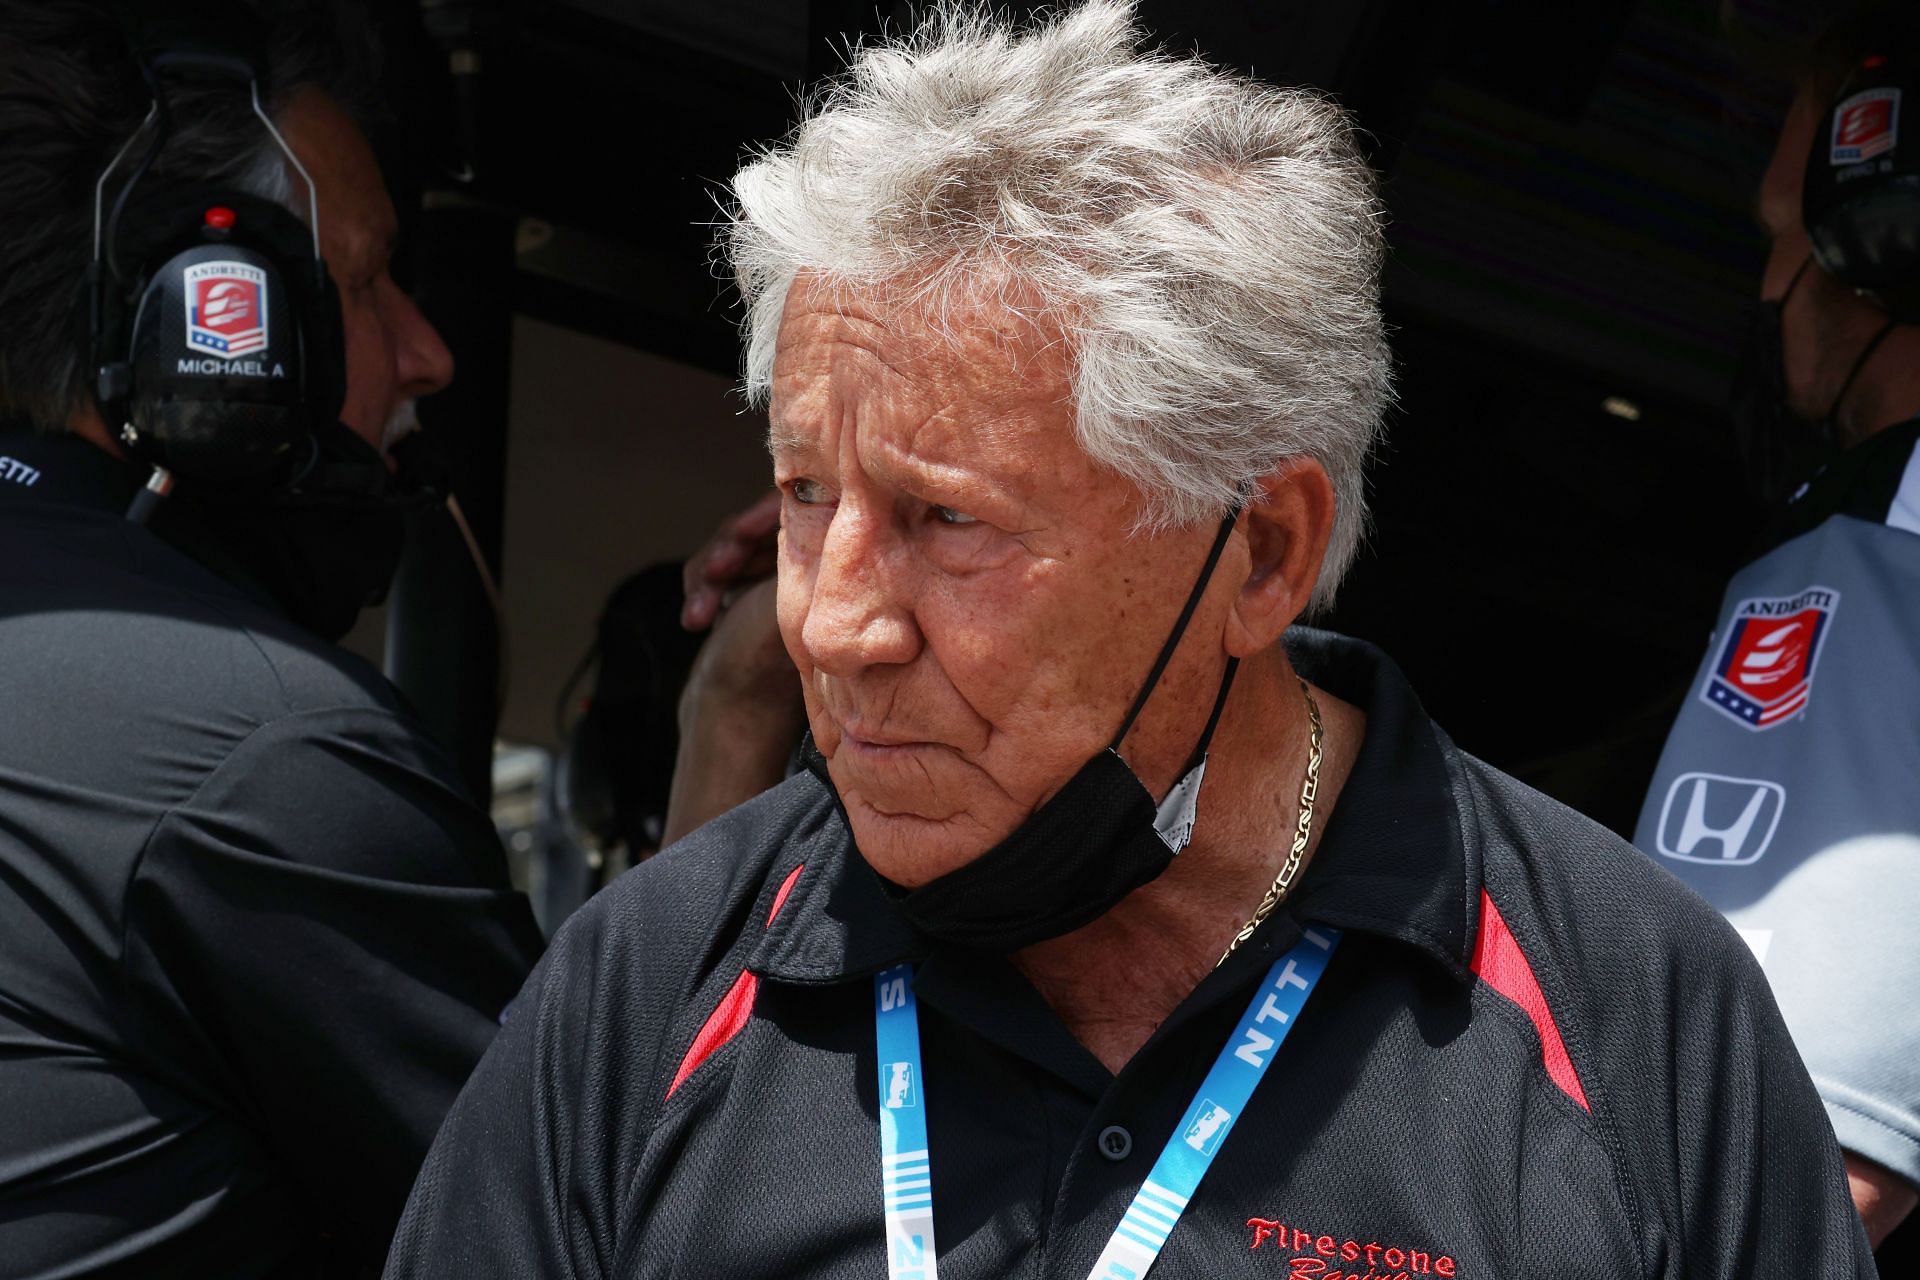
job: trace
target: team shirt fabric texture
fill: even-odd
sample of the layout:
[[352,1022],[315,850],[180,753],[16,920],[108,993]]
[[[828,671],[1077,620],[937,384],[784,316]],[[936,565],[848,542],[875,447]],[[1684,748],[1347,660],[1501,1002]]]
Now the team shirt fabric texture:
[[[1843,1147],[1920,1184],[1920,799],[1920,418],[1871,437],[1836,461],[1790,504],[1769,548],[1734,576],[1725,592],[1714,637],[1665,747],[1636,832],[1636,842],[1731,920],[1757,953]],[[1768,680],[1800,683],[1793,712],[1761,728],[1723,712],[1703,693]],[[1729,650],[1752,676],[1731,682],[1718,674]],[[1756,602],[1783,601],[1786,612],[1752,623]]]
[[0,1276],[166,1277],[342,1276],[378,1267],[431,1136],[538,954],[540,938],[524,899],[513,891],[489,820],[377,671],[292,627],[252,591],[217,576],[120,516],[140,475],[77,439],[0,437],[0,686]]
[[[396,1239],[387,1277],[871,1277],[885,1275],[872,975],[913,962],[941,1278],[1085,1277],[1273,961],[1315,924],[1343,930],[1341,946],[1161,1253],[1151,1277],[1712,1277],[1871,1277],[1872,1265],[1825,1119],[1752,958],[1728,925],[1621,840],[1452,747],[1384,656],[1352,640],[1296,629],[1288,643],[1303,676],[1368,711],[1367,738],[1297,895],[1195,990],[1116,1077],[1100,1065],[1007,960],[930,943],[893,911],[821,782],[804,773],[705,827],[604,890],[562,929],[437,1138]],[[1548,1017],[1580,1096],[1553,1077],[1538,1015]]]

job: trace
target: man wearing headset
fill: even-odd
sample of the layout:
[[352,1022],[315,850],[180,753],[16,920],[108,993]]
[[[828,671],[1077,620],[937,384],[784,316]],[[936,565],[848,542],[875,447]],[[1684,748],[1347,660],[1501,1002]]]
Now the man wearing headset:
[[[392,572],[396,523],[384,449],[410,419],[410,400],[443,387],[454,372],[446,346],[387,271],[396,218],[372,152],[350,112],[358,99],[334,21],[285,21],[276,29],[259,94],[286,147],[255,114],[246,86],[155,74],[103,2],[0,0],[0,539],[0,1271],[8,1275],[353,1275],[376,1269],[427,1144],[542,945],[525,899],[511,890],[491,822],[379,673],[330,644]],[[167,489],[134,423],[184,398],[218,399],[197,370],[252,362],[268,376],[324,354],[319,315],[299,317],[229,244],[283,213],[296,251],[317,213],[318,248],[338,295],[337,402],[287,464],[300,478],[245,495],[185,474],[144,526],[125,517],[145,482]],[[160,194],[181,197],[226,279],[189,297],[199,351],[161,351],[168,390],[124,422],[102,415],[103,396],[143,403],[142,374],[103,375],[122,352],[89,331],[87,287],[96,180],[128,144],[128,162],[101,189],[114,214],[99,257],[133,273]],[[164,92],[166,134],[142,120]]]
[[1735,413],[1760,486],[1785,499],[1763,551],[1730,582],[1702,666],[1669,739],[1640,818],[1636,842],[1730,917],[1759,957],[1844,1148],[1855,1201],[1876,1246],[1912,1210],[1920,1178],[1920,1030],[1913,999],[1920,966],[1920,516],[1920,100],[1920,18],[1907,3],[1869,6],[1831,28],[1793,104],[1755,206],[1771,243]]

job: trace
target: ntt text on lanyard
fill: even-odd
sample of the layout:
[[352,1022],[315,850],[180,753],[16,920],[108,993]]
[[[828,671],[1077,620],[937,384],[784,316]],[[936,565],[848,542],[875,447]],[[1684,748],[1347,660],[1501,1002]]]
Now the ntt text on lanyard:
[[[1275,961],[1088,1276],[1088,1280],[1138,1280],[1149,1271],[1325,969],[1340,936],[1336,930],[1308,928],[1299,943]],[[890,1280],[938,1280],[931,1165],[912,966],[903,964],[878,973],[874,979],[882,1174]]]

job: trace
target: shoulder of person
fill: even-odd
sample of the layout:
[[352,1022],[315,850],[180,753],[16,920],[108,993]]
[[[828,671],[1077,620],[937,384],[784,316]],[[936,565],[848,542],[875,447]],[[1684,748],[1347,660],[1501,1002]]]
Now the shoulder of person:
[[569,917],[552,944],[575,962],[594,968],[620,968],[635,961],[634,948],[643,948],[652,974],[693,987],[730,954],[752,947],[771,911],[781,878],[804,860],[816,841],[844,839],[830,792],[812,776],[802,772],[701,827],[623,875]]
[[1798,1110],[1792,1118],[1777,1109],[1771,1119],[1784,1133],[1798,1127],[1825,1132],[1814,1094],[1761,968],[1748,945],[1722,915],[1647,855],[1586,817],[1464,753],[1459,766],[1470,801],[1462,818],[1479,826],[1483,886],[1526,958],[1564,1037],[1568,1053],[1599,1114],[1604,1108],[1629,1148],[1640,1148],[1656,1132],[1689,1132],[1726,1108],[1737,1110],[1764,1093]]
[[[810,775],[800,774],[700,828],[622,876],[566,919],[521,993],[502,1016],[509,1045],[524,1048],[537,1091],[567,1099],[558,1109],[587,1116],[597,1100],[624,1109],[631,1103],[646,1121],[666,1097],[671,1070],[703,1017],[745,974],[745,953],[756,943],[785,877],[819,841],[841,838],[831,794]],[[577,1047],[589,1041],[607,1049],[582,1056]]]
[[71,630],[90,656],[89,677],[144,687],[147,699],[260,722],[280,713],[330,706],[373,707],[400,713],[404,705],[394,689],[368,661],[297,626],[264,597],[225,578],[142,527],[71,512],[82,524],[59,550],[65,577],[61,600],[46,600],[45,617],[71,616]]
[[1748,946],[1716,910],[1628,841],[1589,818],[1465,752],[1456,754],[1458,777],[1468,797],[1462,819],[1476,827],[1484,887],[1505,919],[1542,957],[1572,989],[1569,994],[1601,1000],[1618,999],[1622,982],[1664,988],[1678,968],[1765,986]]

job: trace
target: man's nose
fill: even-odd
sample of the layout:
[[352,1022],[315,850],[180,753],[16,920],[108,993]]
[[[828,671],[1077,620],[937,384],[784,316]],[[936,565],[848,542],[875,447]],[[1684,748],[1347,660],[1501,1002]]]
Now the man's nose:
[[904,664],[913,660],[923,644],[912,610],[909,553],[894,532],[890,515],[870,511],[843,500],[833,513],[819,552],[801,640],[815,669],[845,679],[875,665]]
[[420,397],[444,389],[452,380],[454,373],[454,358],[439,334],[407,293],[395,286],[390,295],[388,323],[396,354],[396,372],[401,388],[407,396]]

